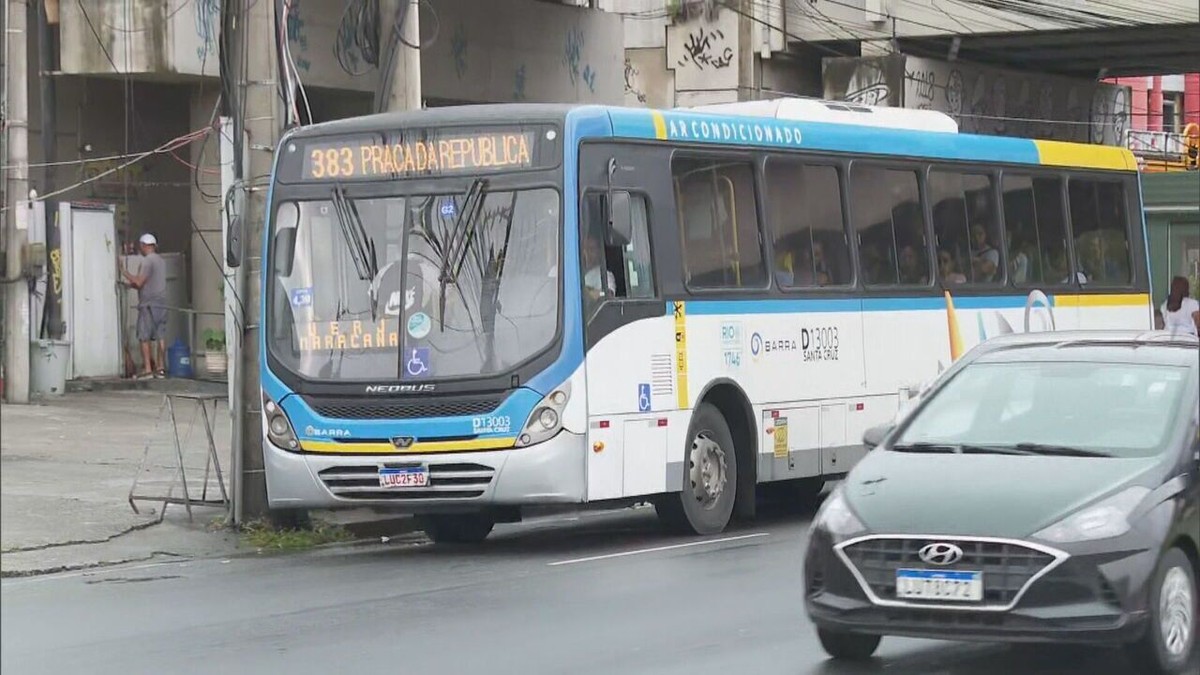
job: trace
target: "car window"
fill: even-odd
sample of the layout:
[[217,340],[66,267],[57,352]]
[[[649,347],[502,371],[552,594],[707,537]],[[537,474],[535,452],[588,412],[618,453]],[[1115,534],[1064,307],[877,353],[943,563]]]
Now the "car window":
[[1187,376],[1187,370],[1176,366],[1087,362],[979,363],[968,365],[933,395],[926,405],[914,414],[896,444],[927,443],[1013,447],[1022,443],[1060,445],[1095,450],[1123,457],[1148,456],[1160,452],[1168,440]]

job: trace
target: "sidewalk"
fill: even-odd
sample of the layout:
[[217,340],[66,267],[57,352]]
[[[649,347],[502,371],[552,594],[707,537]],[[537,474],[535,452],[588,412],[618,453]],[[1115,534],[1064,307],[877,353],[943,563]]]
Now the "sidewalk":
[[[173,443],[168,423],[153,433],[164,390],[224,393],[224,385],[186,381],[156,381],[152,390],[101,391],[73,394],[30,406],[0,405],[0,576],[41,573],[168,556],[201,556],[230,554],[237,550],[237,536],[218,525],[225,516],[223,508],[193,507],[194,520],[189,523],[184,506],[169,505],[164,522],[158,525],[160,503],[139,502],[140,515],[133,512],[126,500],[149,437],[153,436],[150,460],[139,484],[139,493],[165,494],[172,474]],[[190,488],[202,485],[206,446],[203,428],[198,419],[184,448]],[[223,401],[214,422],[214,433],[228,490],[230,418]],[[190,406],[176,412],[184,436],[193,415]],[[209,498],[219,494],[214,478],[210,483]]]
[[[158,524],[160,503],[138,501],[139,515],[129,507],[128,496],[148,439],[152,442],[149,461],[139,480],[138,494],[165,495],[173,477],[174,446],[167,417],[155,432],[156,419],[166,391],[225,394],[225,383],[184,380],[156,380],[131,386],[126,382],[92,383],[62,397],[27,406],[0,405],[0,576],[23,576],[161,558],[226,556],[256,551],[240,547],[237,534],[223,526],[226,514],[222,507],[194,507],[190,523],[183,505],[169,505],[163,522]],[[411,517],[384,516],[365,509],[313,513],[314,518],[342,527],[361,540],[412,534],[415,523]],[[176,408],[184,448],[185,468],[193,498],[200,495],[208,443],[198,416],[187,438],[195,406]],[[231,420],[223,400],[213,421],[215,439],[227,490],[229,485]],[[210,477],[208,499],[220,496],[214,476]]]

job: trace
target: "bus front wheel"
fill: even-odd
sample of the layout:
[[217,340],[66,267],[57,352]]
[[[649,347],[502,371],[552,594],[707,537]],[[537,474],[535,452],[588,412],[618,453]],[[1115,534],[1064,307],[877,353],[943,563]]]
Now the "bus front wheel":
[[419,518],[419,523],[427,536],[434,542],[440,544],[452,543],[457,544],[477,544],[483,542],[491,532],[495,524],[494,519],[481,514],[443,514],[423,516]]
[[738,467],[733,439],[727,423],[719,409],[705,402],[697,408],[689,429],[683,469],[683,482],[681,492],[666,494],[656,502],[656,509],[661,519],[674,528],[702,535],[716,534],[724,530],[731,517],[736,496]]

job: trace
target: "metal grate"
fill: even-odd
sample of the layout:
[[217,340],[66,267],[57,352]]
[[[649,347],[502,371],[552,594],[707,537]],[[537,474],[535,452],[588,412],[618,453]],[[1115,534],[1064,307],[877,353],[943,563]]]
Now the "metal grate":
[[319,416],[337,419],[408,419],[481,415],[490,413],[497,409],[506,396],[507,391],[483,395],[430,397],[407,399],[388,399],[342,398],[303,396],[304,400]]
[[[449,463],[429,465],[429,484],[423,488],[397,489],[380,489],[378,475],[379,465],[330,467],[319,472],[319,477],[335,496],[343,499],[354,500],[401,501],[427,499],[472,499],[482,496],[494,477],[495,470],[487,466],[471,463]],[[403,462],[387,462],[385,466],[400,467],[416,464]]]
[[878,599],[889,601],[901,601],[912,605],[938,604],[938,601],[926,601],[897,598],[896,593],[896,571],[901,568],[927,569],[931,567],[920,559],[918,551],[927,544],[943,542],[958,545],[964,552],[962,559],[953,565],[935,568],[950,571],[957,570],[982,572],[984,588],[982,606],[1006,606],[1012,604],[1033,577],[1055,561],[1055,557],[1042,551],[1011,542],[944,539],[927,539],[877,538],[856,542],[844,547],[843,552]]

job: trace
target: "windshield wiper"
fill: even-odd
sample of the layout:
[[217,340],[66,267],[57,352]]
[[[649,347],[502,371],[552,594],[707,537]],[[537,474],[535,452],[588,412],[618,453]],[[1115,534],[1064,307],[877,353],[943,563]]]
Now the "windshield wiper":
[[989,454],[1024,455],[1033,453],[1017,448],[1001,446],[943,443],[916,442],[918,443],[903,444],[892,446],[892,450],[899,452],[924,453],[971,454]]
[[890,449],[897,452],[922,453],[938,453],[957,454],[959,451],[959,446],[952,444],[919,442],[915,443],[893,445]]
[[439,272],[439,320],[444,331],[446,292],[448,287],[453,284],[457,284],[457,280],[472,245],[475,233],[475,225],[486,195],[486,181],[480,177],[472,181],[463,197],[463,206],[459,213],[442,253],[441,268]]
[[1069,446],[1051,444],[1031,443],[1016,443],[1014,448],[1021,452],[1031,454],[1051,456],[1090,457],[1109,458],[1113,457],[1112,453]]
[[338,222],[357,274],[360,279],[369,282],[373,281],[378,271],[378,265],[374,240],[367,232],[362,222],[354,202],[346,196],[344,188],[339,185],[334,187],[331,192],[331,200]]

